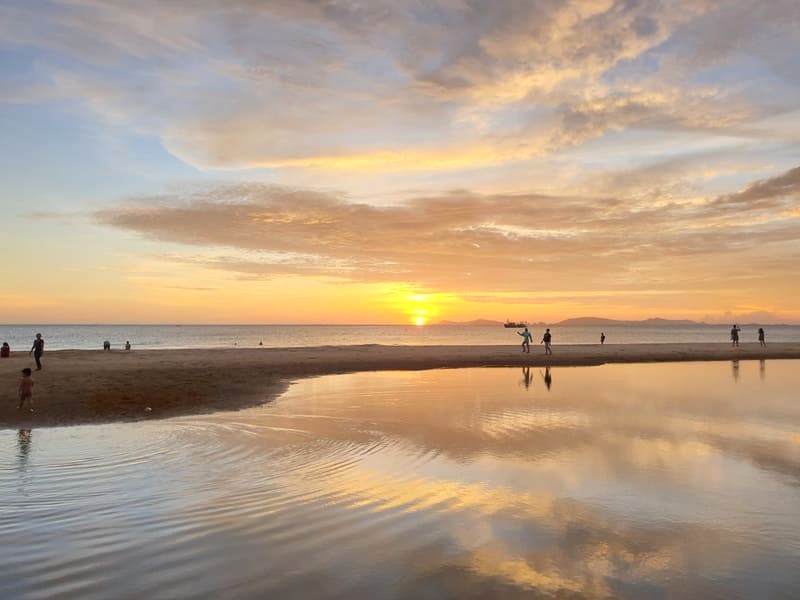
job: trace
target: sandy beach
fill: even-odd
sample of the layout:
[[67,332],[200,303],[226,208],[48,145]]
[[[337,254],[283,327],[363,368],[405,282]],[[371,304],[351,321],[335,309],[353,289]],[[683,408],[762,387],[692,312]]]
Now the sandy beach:
[[521,353],[518,346],[328,346],[313,348],[194,349],[190,350],[79,351],[75,350],[47,352],[43,360],[44,370],[34,372],[34,394],[35,412],[17,411],[17,383],[21,368],[34,366],[32,357],[20,351],[0,361],[0,427],[52,426],[159,418],[195,413],[239,409],[264,403],[281,393],[292,380],[314,375],[379,370],[418,370],[442,368],[519,366],[575,366],[614,363],[790,359],[800,358],[800,343],[774,343],[763,349],[756,343],[747,343],[738,348],[720,344],[680,344],[592,345],[555,346],[553,356],[544,356],[542,346],[534,346],[530,354]]

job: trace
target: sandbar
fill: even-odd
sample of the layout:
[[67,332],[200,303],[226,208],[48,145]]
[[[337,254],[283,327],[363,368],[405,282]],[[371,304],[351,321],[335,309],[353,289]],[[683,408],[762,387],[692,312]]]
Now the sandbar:
[[17,381],[22,368],[35,366],[26,352],[13,352],[10,358],[0,359],[0,428],[18,428],[85,424],[158,418],[245,408],[259,405],[276,397],[294,380],[304,377],[328,374],[381,370],[414,370],[471,367],[577,366],[616,363],[789,359],[800,359],[800,343],[770,343],[766,348],[750,342],[733,349],[729,343],[677,344],[623,344],[554,346],[552,355],[545,355],[541,346],[533,346],[530,354],[522,353],[518,345],[498,346],[398,346],[376,345],[332,346],[293,348],[252,348],[106,351],[94,350],[67,350],[46,352],[43,359],[43,371],[34,371],[34,394],[35,412],[17,410]]

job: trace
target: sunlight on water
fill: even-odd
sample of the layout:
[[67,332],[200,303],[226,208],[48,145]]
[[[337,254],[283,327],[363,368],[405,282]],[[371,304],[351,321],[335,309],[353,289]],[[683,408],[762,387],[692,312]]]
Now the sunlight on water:
[[0,536],[0,585],[6,597],[140,598],[144,597],[407,598],[570,596],[579,598],[646,597],[800,597],[800,377],[796,361],[743,361],[739,363],[689,363],[541,369],[474,369],[349,374],[302,380],[269,406],[234,413],[129,424],[0,432]]

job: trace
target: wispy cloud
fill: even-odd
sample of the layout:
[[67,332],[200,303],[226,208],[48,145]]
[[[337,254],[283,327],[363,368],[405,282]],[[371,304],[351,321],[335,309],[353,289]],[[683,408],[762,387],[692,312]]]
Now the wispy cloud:
[[[219,256],[180,258],[216,269],[263,277],[279,274],[326,276],[361,282],[408,282],[441,290],[532,291],[541,288],[544,274],[548,290],[632,289],[650,286],[653,290],[719,287],[730,284],[732,275],[758,280],[767,276],[774,281],[786,276],[798,254],[796,243],[800,235],[800,216],[792,212],[800,194],[800,168],[754,183],[738,193],[690,202],[655,204],[606,198],[529,195],[482,195],[459,190],[446,195],[414,198],[391,207],[351,202],[337,195],[256,184],[227,185],[179,195],[144,198],[94,213],[98,223],[139,233],[148,238],[219,250]],[[759,272],[743,270],[744,257],[768,269]],[[766,245],[773,251],[766,257],[758,254]],[[676,264],[685,265],[686,271],[673,272]]]
[[[197,2],[179,7],[151,0],[136,3],[65,0],[57,2],[10,2],[1,9],[0,30],[5,44],[42,50],[38,80],[4,96],[12,99],[41,89],[43,98],[78,99],[98,115],[159,136],[167,149],[189,163],[206,168],[300,168],[363,171],[455,170],[524,160],[569,148],[612,132],[634,129],[690,130],[728,136],[755,120],[796,106],[800,96],[776,53],[762,51],[766,36],[775,35],[776,50],[798,51],[791,37],[781,36],[800,13],[795,2],[717,1],[602,0],[466,3],[443,0],[426,4],[387,2]],[[734,62],[741,51],[785,78],[730,85],[718,76],[704,80],[705,71],[727,65],[732,73],[748,67]],[[692,62],[680,58],[692,47]],[[763,94],[766,84],[781,94]]]

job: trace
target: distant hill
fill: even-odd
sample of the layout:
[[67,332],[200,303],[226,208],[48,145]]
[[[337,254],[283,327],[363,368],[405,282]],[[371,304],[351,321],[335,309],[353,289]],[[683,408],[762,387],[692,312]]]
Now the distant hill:
[[446,321],[442,321],[437,324],[441,325],[448,325],[471,326],[489,326],[502,325],[502,322],[498,321],[483,319],[476,319],[478,320],[464,321],[466,322]]
[[620,320],[592,317],[581,317],[563,320],[555,324],[559,326],[699,326],[704,324],[691,320],[674,320],[659,318],[651,318],[643,320]]

